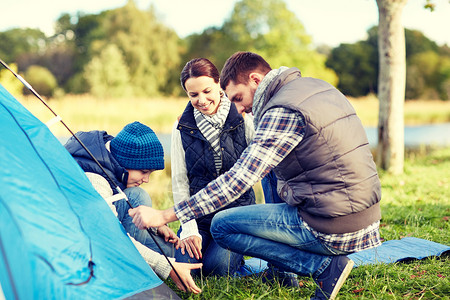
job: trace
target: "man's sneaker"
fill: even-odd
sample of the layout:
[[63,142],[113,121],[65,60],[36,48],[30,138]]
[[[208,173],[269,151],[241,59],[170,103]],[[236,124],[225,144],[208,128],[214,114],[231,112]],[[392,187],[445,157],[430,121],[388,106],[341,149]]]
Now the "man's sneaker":
[[342,286],[349,275],[353,267],[354,262],[345,256],[334,256],[329,266],[314,280],[318,286],[312,299],[313,300],[330,299],[334,299]]
[[268,267],[263,273],[262,276],[262,282],[265,283],[269,283],[278,282],[281,286],[288,287],[288,288],[295,287],[295,288],[300,287],[300,285],[296,274],[288,272],[284,272],[280,271],[275,268]]

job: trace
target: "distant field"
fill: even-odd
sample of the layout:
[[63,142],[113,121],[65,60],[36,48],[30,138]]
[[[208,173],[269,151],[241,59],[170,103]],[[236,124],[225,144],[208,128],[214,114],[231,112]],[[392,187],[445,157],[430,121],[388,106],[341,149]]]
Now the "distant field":
[[[64,121],[73,131],[100,129],[105,130],[112,134],[117,133],[127,123],[137,120],[150,126],[157,133],[170,133],[174,122],[184,109],[188,101],[186,97],[173,98],[129,99],[98,99],[88,96],[67,96],[63,98],[47,101],[50,106]],[[406,101],[405,106],[405,124],[410,125],[450,122],[450,101],[437,101],[432,100],[422,101]],[[349,98],[365,126],[376,126],[378,119],[378,100],[374,95],[360,98]],[[33,96],[18,98],[32,113],[45,123],[53,116],[39,100]],[[58,124],[50,128],[56,136],[67,136],[67,131],[62,125]]]
[[[450,122],[450,101],[430,100],[412,100],[405,102],[405,115],[404,113],[405,121],[405,125],[415,125]],[[365,96],[367,97],[353,98],[349,98],[350,102],[351,102],[365,126],[376,126],[378,122],[378,99],[374,96]]]
[[[47,101],[48,105],[53,109],[74,132],[100,129],[112,134],[116,134],[127,124],[134,121],[139,121],[150,126],[155,132],[162,133],[170,133],[174,122],[183,111],[188,101],[188,98],[163,98],[141,99],[98,99],[88,96],[68,96],[61,99]],[[29,96],[20,100],[24,106],[45,123],[54,116],[37,98]],[[61,124],[57,124],[51,127],[52,132],[57,136],[68,136],[67,131]]]

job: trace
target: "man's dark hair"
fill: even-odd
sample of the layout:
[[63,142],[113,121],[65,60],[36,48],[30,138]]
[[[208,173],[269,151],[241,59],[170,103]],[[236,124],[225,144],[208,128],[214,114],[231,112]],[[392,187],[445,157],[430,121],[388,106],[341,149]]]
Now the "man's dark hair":
[[221,88],[225,91],[225,89],[231,81],[235,84],[246,84],[249,78],[249,74],[253,72],[258,72],[266,75],[271,69],[270,65],[259,55],[255,53],[249,52],[235,52],[232,56],[228,58],[221,72],[220,79]]

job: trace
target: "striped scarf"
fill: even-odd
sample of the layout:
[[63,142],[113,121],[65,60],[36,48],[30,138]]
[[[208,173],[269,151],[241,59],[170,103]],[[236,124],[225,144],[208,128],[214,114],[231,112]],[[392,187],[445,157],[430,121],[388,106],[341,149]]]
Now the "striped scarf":
[[252,108],[252,112],[254,116],[254,125],[257,129],[260,116],[261,118],[260,114],[262,110],[262,106],[264,102],[265,93],[267,88],[274,78],[280,74],[284,71],[288,69],[288,67],[283,66],[278,69],[273,69],[269,72],[267,73],[263,79],[259,84],[256,90],[254,95]]
[[230,109],[231,103],[227,97],[223,96],[219,105],[217,112],[213,116],[205,115],[196,109],[194,109],[194,116],[198,127],[200,131],[210,144],[213,150],[215,166],[218,174],[220,170],[222,165],[220,146],[220,141],[219,137],[228,115]]

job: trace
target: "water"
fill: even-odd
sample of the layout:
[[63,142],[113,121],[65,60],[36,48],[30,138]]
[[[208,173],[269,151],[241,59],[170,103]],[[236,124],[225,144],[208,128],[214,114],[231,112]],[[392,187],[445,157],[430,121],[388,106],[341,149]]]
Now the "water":
[[[440,123],[442,124],[437,124],[414,126],[406,126],[404,131],[405,143],[405,148],[415,148],[421,146],[450,146],[450,123]],[[163,147],[166,159],[170,159],[171,134],[157,134],[158,137]],[[377,144],[377,127],[365,127],[369,142],[372,148],[375,148]],[[68,137],[60,137],[58,138],[63,144],[67,141]]]
[[[405,126],[404,132],[404,136],[405,148],[415,148],[421,146],[450,146],[450,123],[443,123],[441,124],[435,124],[415,126]],[[369,127],[365,129],[368,137],[369,143],[373,149],[376,147],[378,140],[378,135],[376,127]]]

